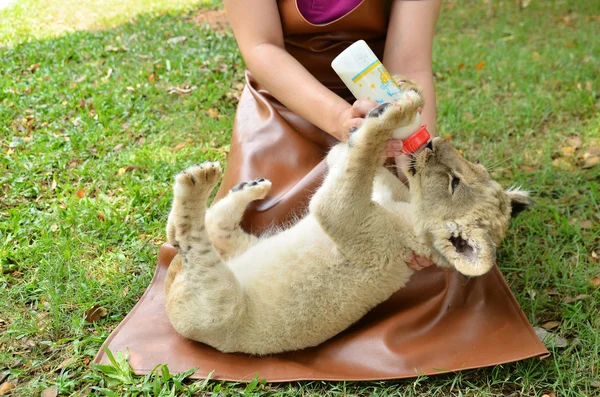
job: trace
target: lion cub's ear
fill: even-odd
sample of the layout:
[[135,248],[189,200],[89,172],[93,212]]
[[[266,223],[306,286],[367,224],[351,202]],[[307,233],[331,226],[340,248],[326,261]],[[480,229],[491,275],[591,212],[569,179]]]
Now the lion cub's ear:
[[514,217],[526,209],[533,205],[533,200],[529,196],[529,192],[522,190],[518,188],[512,188],[504,192],[510,200],[511,206],[511,216]]

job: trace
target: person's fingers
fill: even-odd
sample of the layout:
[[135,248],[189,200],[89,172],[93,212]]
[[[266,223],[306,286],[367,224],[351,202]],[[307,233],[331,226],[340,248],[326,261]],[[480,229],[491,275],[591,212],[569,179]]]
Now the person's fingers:
[[388,158],[391,157],[399,156],[402,152],[402,150],[403,144],[401,140],[391,139],[386,143],[386,146],[384,150],[384,157]]
[[413,255],[407,259],[407,266],[413,270],[418,271],[422,269],[422,267],[420,266],[416,260],[416,257]]
[[344,124],[344,127],[347,131],[354,132],[355,129],[357,129],[363,124],[364,120],[363,118],[352,118],[347,120]]
[[351,112],[352,117],[364,118],[370,111],[378,105],[376,102],[364,99],[361,99],[354,102],[352,106],[352,114]]
[[416,256],[415,259],[418,264],[423,268],[431,266],[434,264],[429,258],[420,256]]
[[416,271],[418,271],[435,264],[429,258],[416,255],[412,254],[414,255],[410,256],[407,260],[407,263],[408,267]]

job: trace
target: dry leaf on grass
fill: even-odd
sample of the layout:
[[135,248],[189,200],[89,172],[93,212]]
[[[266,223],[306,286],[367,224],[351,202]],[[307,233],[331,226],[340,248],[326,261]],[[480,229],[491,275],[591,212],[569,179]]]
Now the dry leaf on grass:
[[174,150],[179,150],[183,148],[186,144],[186,142],[182,142],[178,144],[174,147]]
[[58,395],[58,389],[55,387],[51,387],[44,389],[41,394],[41,397],[57,397]]
[[124,173],[133,171],[138,169],[139,167],[135,165],[128,165],[130,166],[119,168],[117,175],[123,175]]
[[9,382],[4,382],[0,387],[0,395],[4,395],[8,394],[11,390],[15,389],[17,387],[15,385]]
[[195,86],[192,86],[185,84],[187,85],[180,86],[176,86],[168,87],[167,90],[169,94],[174,94],[183,95],[191,93],[191,92],[199,87]]
[[561,323],[560,321],[552,320],[553,321],[549,321],[543,324],[542,325],[543,328],[547,330],[550,330],[555,328],[559,326]]
[[214,108],[209,108],[207,111],[208,116],[212,118],[218,119],[220,118],[220,114],[218,110]]
[[583,143],[582,138],[576,135],[571,135],[567,137],[566,141],[567,145],[571,146],[576,149],[580,149],[582,147]]
[[95,322],[99,320],[104,317],[106,317],[108,313],[107,309],[103,307],[98,304],[96,304],[91,308],[86,311],[85,316],[85,320],[88,322]]
[[586,169],[591,168],[597,165],[600,161],[600,144],[596,141],[592,141],[589,147],[583,152],[582,157],[583,161],[582,168]]
[[85,191],[84,189],[80,189],[76,194],[76,195],[78,198],[82,198],[84,197],[86,192]]
[[535,327],[534,330],[539,339],[548,347],[567,347],[569,343],[567,339],[559,335],[549,332],[544,329],[539,327]]
[[185,42],[186,40],[187,42],[187,37],[185,36],[177,36],[167,40],[167,43],[172,45]]
[[562,301],[563,302],[568,304],[571,303],[588,298],[590,296],[585,294],[581,294],[577,296],[573,298],[574,297],[568,297],[568,296],[563,298]]
[[479,62],[476,66],[475,69],[478,70],[478,71],[483,69],[485,65],[485,61],[483,61]]
[[594,276],[590,281],[590,282],[593,286],[598,287],[600,286],[600,276]]

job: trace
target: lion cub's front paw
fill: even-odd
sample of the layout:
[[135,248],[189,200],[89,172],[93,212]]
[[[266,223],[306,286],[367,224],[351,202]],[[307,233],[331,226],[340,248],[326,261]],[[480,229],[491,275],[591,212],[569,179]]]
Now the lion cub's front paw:
[[272,185],[271,181],[267,180],[263,178],[259,178],[253,181],[243,182],[236,185],[230,190],[230,194],[240,195],[244,195],[248,202],[262,199],[266,197],[270,190]]
[[[397,129],[408,125],[412,123],[419,109],[423,107],[424,103],[423,97],[416,92],[411,90],[401,94],[400,98],[392,104],[387,104],[388,106],[377,112],[375,117],[379,117],[379,120],[383,129]],[[379,107],[374,109],[371,113],[375,112]]]
[[207,161],[199,165],[194,165],[183,171],[176,176],[174,190],[175,196],[183,196],[199,194],[205,194],[210,193],[219,180],[222,174],[222,170],[218,162],[211,162]]

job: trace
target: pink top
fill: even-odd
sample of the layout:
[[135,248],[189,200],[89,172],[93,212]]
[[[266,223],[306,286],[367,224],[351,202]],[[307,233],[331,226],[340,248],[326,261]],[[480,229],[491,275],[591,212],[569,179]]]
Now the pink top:
[[315,24],[324,24],[335,20],[347,14],[359,5],[362,0],[296,0],[298,8],[303,17],[309,22]]

